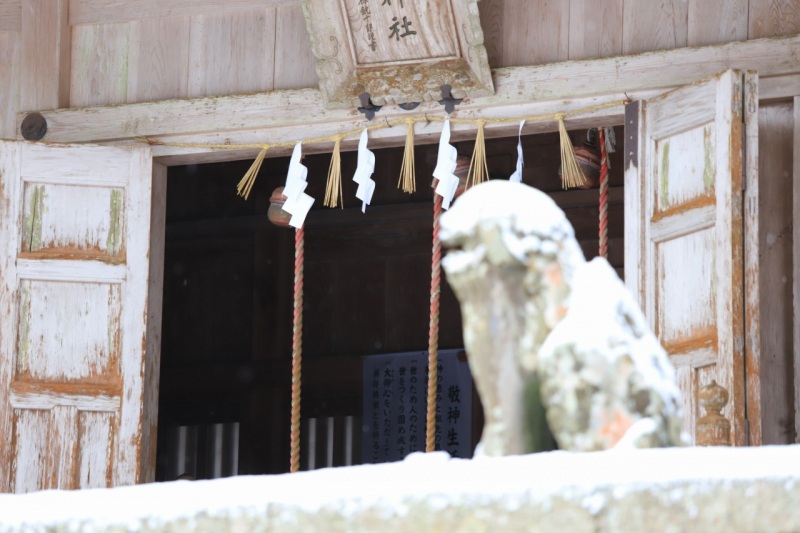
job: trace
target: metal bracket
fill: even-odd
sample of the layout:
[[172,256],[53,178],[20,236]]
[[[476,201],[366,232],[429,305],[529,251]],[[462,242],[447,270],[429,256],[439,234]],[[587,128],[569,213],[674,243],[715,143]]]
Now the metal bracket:
[[357,111],[364,113],[366,117],[366,119],[371,121],[374,117],[376,112],[380,110],[383,106],[377,106],[373,104],[370,99],[370,95],[368,92],[364,92],[359,95],[359,97],[361,104]]
[[406,111],[410,111],[416,109],[420,104],[420,102],[408,102],[406,103],[397,104],[399,105],[397,106]]
[[464,99],[453,99],[451,92],[452,88],[449,84],[445,84],[440,87],[442,98],[443,99],[438,102],[445,107],[445,111],[449,114],[453,112],[455,105],[460,104]]

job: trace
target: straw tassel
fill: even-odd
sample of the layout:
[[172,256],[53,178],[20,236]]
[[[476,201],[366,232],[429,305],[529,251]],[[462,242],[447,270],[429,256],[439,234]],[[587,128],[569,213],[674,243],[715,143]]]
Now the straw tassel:
[[397,186],[407,193],[414,193],[416,189],[415,180],[414,149],[414,125],[415,121],[412,119],[407,119],[407,134],[401,171]]
[[484,121],[478,121],[478,131],[467,177],[467,189],[475,185],[482,183],[488,179],[488,169],[486,161],[485,148]]
[[324,200],[324,205],[331,208],[335,208],[341,200],[341,207],[344,208],[343,201],[341,174],[341,166],[340,147],[341,139],[336,139],[329,168],[325,195]]
[[560,138],[561,159],[562,161],[561,166],[562,188],[567,189],[573,187],[578,187],[584,185],[586,181],[585,177],[576,159],[572,143],[567,132],[564,121],[564,115],[558,116],[558,122]]
[[250,193],[256,178],[259,172],[267,152],[267,148],[263,146],[253,163],[244,176],[237,185],[237,194],[247,199]]

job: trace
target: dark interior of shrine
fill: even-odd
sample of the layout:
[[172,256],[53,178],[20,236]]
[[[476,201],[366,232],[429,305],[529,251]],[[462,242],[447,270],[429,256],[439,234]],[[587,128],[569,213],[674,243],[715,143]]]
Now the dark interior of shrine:
[[[294,230],[273,226],[266,217],[272,190],[284,184],[289,158],[266,159],[248,201],[236,195],[236,186],[252,161],[170,167],[168,185],[159,411],[157,480],[171,480],[184,473],[199,479],[241,474],[275,474],[289,471]],[[416,192],[409,195],[396,188],[404,148],[376,149],[375,196],[365,215],[355,197],[356,152],[341,153],[345,209],[322,207],[330,154],[307,155],[302,162],[308,167],[308,193],[317,200],[306,221],[303,318],[302,430],[301,469],[361,463],[362,367],[364,356],[428,350],[432,220],[431,176],[438,152],[436,145],[415,146]],[[547,192],[568,215],[587,260],[598,254],[598,187],[562,191],[559,172],[560,162],[558,132],[523,137],[523,182]],[[623,178],[622,149],[610,154],[609,261],[623,277]],[[459,304],[446,282],[442,286],[439,348],[463,348]],[[487,162],[491,179],[507,179],[516,167],[517,137],[486,140]],[[481,408],[473,391],[472,444],[477,444],[482,426]],[[474,142],[453,143],[461,154],[471,155]],[[569,132],[576,145],[585,139],[586,131]]]

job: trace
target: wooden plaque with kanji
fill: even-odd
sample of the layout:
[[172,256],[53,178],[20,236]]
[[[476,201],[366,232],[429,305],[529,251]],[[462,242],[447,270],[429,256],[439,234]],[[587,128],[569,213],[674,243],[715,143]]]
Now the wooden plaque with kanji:
[[304,0],[303,6],[324,100],[328,108],[356,107],[360,104],[359,95],[366,92],[375,105],[408,103],[442,99],[441,86],[449,84],[454,98],[490,95],[494,92],[476,0]]

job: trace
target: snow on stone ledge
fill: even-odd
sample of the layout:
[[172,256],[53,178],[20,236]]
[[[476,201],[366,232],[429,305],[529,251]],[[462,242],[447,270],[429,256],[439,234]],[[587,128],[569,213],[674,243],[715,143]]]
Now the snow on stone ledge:
[[0,531],[382,531],[558,531],[703,530],[800,530],[800,446],[753,448],[683,448],[585,453],[554,452],[545,454],[469,460],[450,459],[445,453],[413,454],[400,463],[331,469],[289,475],[240,477],[211,481],[184,481],[108,489],[76,491],[47,491],[23,495],[0,495]]

